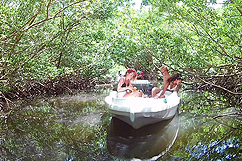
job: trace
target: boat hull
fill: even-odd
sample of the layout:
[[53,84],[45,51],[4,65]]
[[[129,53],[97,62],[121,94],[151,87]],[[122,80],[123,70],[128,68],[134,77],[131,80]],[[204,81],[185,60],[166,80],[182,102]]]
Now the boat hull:
[[[113,116],[131,125],[134,129],[138,129],[144,126],[145,126],[156,123],[161,121],[170,119],[176,114],[178,107],[178,105],[177,105],[168,110],[162,111],[155,113],[137,113],[133,114],[134,116],[132,117],[135,119],[131,120],[130,118],[132,118],[128,113],[126,114],[118,115],[116,111],[110,111],[110,112],[115,115]],[[149,117],[146,117],[147,116]]]
[[164,99],[146,98],[137,97],[129,98],[116,98],[115,92],[111,93],[110,94],[110,95],[105,98],[105,102],[109,105],[109,111],[117,118],[129,124],[135,129],[137,129],[144,126],[155,123],[172,118],[176,113],[180,103],[180,99],[177,94],[176,92],[175,92],[171,94],[166,98],[167,102],[168,103],[164,102]]

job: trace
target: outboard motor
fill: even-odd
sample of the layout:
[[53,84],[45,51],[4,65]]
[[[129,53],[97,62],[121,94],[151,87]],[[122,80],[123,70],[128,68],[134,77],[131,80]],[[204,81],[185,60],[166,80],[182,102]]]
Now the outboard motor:
[[150,98],[152,94],[152,88],[154,87],[153,84],[149,84],[147,89],[147,93]]

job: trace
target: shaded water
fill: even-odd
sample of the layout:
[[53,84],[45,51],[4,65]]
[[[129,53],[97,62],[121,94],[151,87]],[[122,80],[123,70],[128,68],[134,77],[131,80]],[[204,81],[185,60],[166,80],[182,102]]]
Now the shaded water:
[[[65,96],[56,98],[42,99],[21,106],[7,118],[1,116],[1,122],[0,131],[1,135],[0,140],[0,161],[11,160],[58,160],[62,161],[81,160],[134,160],[133,158],[145,160],[242,160],[241,133],[241,118],[232,116],[212,119],[215,114],[210,111],[217,111],[213,108],[201,112],[187,111],[191,107],[183,103],[180,108],[179,115],[169,120],[135,130],[128,125],[111,116],[104,101],[104,97],[108,94],[92,93],[81,93],[75,96]],[[219,112],[231,112],[232,109],[220,109]]]

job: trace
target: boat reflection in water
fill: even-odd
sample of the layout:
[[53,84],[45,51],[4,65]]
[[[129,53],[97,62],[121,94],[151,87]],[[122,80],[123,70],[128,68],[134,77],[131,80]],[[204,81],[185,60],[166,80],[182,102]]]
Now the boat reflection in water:
[[177,114],[173,118],[168,120],[162,121],[158,123],[145,126],[139,129],[134,129],[128,124],[114,117],[111,119],[110,127],[107,139],[107,145],[109,153],[113,156],[122,159],[148,159],[155,160],[162,156],[168,151],[175,141],[179,130],[179,126],[178,124],[179,120]]

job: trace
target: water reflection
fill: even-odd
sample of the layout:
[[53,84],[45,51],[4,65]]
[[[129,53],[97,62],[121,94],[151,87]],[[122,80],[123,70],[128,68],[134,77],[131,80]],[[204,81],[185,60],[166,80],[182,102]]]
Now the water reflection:
[[109,153],[115,157],[123,159],[131,159],[135,158],[142,159],[157,159],[168,151],[175,141],[179,130],[179,126],[178,124],[179,120],[177,115],[172,118],[172,119],[164,121],[137,129],[133,129],[130,125],[114,117],[112,118],[107,138],[107,145]]
[[[24,106],[17,108],[6,118],[3,116],[0,117],[0,161],[11,160],[28,161],[32,160],[51,161],[63,161],[67,160],[82,161],[94,161],[92,160],[105,161],[122,160],[121,158],[137,158],[151,160],[150,158],[160,160],[242,160],[241,149],[242,142],[241,127],[241,116],[234,116],[220,117],[212,120],[212,116],[220,114],[215,113],[217,108],[210,106],[202,106],[197,102],[190,101],[199,106],[200,110],[188,104],[183,103],[179,108],[179,134],[177,138],[178,128],[178,116],[171,120],[152,125],[135,130],[128,125],[114,118],[110,125],[110,119],[112,115],[108,112],[108,109],[103,100],[106,95],[92,93],[90,94],[83,94],[71,97],[49,98],[42,99]],[[220,108],[220,113],[232,113],[234,109],[225,109],[222,112]],[[192,111],[187,111],[188,105],[195,109]]]

